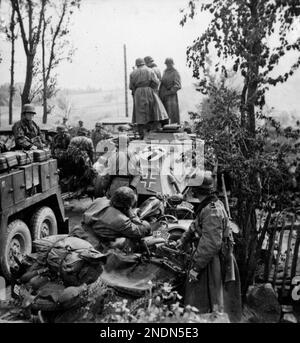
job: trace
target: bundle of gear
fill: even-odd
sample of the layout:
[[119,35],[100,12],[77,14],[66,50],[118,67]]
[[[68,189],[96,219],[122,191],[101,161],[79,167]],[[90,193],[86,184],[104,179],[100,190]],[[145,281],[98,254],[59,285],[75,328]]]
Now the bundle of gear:
[[88,286],[95,282],[99,277],[102,272],[102,266],[106,261],[106,256],[99,252],[93,249],[92,245],[86,241],[75,237],[70,237],[66,235],[56,235],[47,237],[33,242],[35,250],[35,253],[25,257],[22,261],[18,261],[18,269],[13,271],[14,277],[13,296],[19,300],[24,308],[36,311],[56,311],[77,308],[84,305],[88,300]]

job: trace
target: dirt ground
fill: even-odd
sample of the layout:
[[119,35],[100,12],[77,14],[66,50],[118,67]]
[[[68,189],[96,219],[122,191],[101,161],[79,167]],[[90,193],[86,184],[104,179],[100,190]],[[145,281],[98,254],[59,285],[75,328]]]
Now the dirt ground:
[[69,201],[65,201],[64,205],[65,207],[65,213],[66,215],[69,219],[69,230],[73,230],[71,229],[76,225],[80,225],[82,217],[83,212],[89,207],[92,202],[92,198],[82,198],[80,199],[73,199]]

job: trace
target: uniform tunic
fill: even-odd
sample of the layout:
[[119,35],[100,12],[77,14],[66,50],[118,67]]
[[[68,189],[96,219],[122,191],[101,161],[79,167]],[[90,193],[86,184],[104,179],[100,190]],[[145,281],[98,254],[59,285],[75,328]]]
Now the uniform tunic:
[[33,121],[28,121],[28,120],[24,118],[14,124],[13,128],[12,128],[15,139],[16,149],[24,150],[28,150],[34,145],[38,148],[42,148],[43,146],[43,140],[41,136],[41,132],[40,129],[37,124]]
[[193,237],[198,237],[198,243],[196,243],[196,249],[192,257],[192,261],[191,268],[199,273],[197,280],[193,281],[187,280],[185,292],[185,304],[189,304],[198,308],[201,313],[206,313],[214,311],[224,311],[228,314],[231,321],[239,321],[241,316],[241,305],[240,280],[236,262],[234,258],[235,280],[223,283],[220,256],[224,232],[228,225],[228,217],[222,202],[215,198],[206,205],[200,212],[182,239],[184,243],[190,242]]
[[181,79],[179,74],[177,70],[173,68],[169,69],[166,69],[163,74],[159,91],[159,95],[168,114],[171,123],[180,123],[179,107],[178,100],[177,91],[181,89]]
[[60,158],[62,154],[66,151],[70,143],[71,138],[70,134],[66,133],[62,133],[64,134],[56,134],[53,139],[52,146],[52,153],[56,158]]
[[83,224],[88,232],[93,233],[100,241],[105,246],[109,247],[109,244],[119,238],[126,238],[132,241],[138,241],[150,232],[150,226],[148,222],[139,220],[136,216],[130,214],[126,215],[116,208],[110,205],[110,201],[105,197],[97,198],[86,211],[83,216]]
[[83,136],[76,136],[78,137],[73,137],[70,142],[68,149],[70,151],[72,151],[72,149],[76,150],[77,149],[83,152],[86,152],[92,162],[93,160],[93,154],[94,150],[92,141],[90,138]]
[[130,83],[129,88],[132,90],[134,103],[133,114],[132,122],[139,124],[146,124],[150,122],[164,120],[168,119],[168,115],[166,111],[155,90],[158,87],[159,81],[154,71],[146,66],[141,66],[134,70],[130,75]]
[[152,69],[155,73],[159,81],[160,83],[162,78],[161,73],[159,69],[155,63],[151,63],[151,64],[147,66]]
[[91,136],[92,141],[95,149],[96,149],[98,143],[102,140],[104,140],[110,138],[110,134],[104,129],[99,129],[101,130],[93,130]]

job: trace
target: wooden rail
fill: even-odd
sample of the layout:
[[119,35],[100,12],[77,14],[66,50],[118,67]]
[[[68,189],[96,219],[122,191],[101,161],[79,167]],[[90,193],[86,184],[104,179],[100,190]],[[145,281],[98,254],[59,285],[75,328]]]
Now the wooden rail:
[[298,267],[298,263],[300,260],[299,252],[300,242],[300,223],[299,219],[300,213],[300,208],[295,209],[288,209],[278,214],[274,221],[274,225],[269,228],[269,239],[267,247],[267,260],[265,261],[264,272],[264,282],[271,282],[274,288],[278,290],[281,297],[285,297],[289,295],[291,290],[291,281],[297,273],[297,267],[299,268],[298,275],[300,272],[300,264]]

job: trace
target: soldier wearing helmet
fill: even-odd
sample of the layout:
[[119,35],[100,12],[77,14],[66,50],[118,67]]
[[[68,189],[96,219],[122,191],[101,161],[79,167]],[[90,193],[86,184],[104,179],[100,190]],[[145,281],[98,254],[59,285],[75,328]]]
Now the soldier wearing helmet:
[[148,133],[152,127],[157,128],[161,127],[163,121],[168,121],[168,115],[156,91],[159,84],[159,80],[153,70],[145,65],[145,60],[139,57],[136,61],[136,69],[130,73],[130,82],[129,87],[132,92],[133,98],[133,110],[132,123],[137,124],[138,130],[142,138]]
[[84,136],[88,137],[89,135],[89,131],[83,126],[83,122],[84,121],[80,120],[78,122],[78,127],[76,129],[76,136]]
[[29,150],[40,149],[45,146],[41,133],[39,126],[33,121],[33,117],[36,113],[35,108],[32,104],[25,104],[22,109],[22,119],[14,124],[13,128],[12,128],[15,139],[16,149],[25,150]]
[[133,209],[136,205],[137,198],[135,193],[131,188],[123,186],[117,189],[112,196],[110,200],[105,197],[97,198],[86,211],[83,216],[83,224],[86,230],[96,236],[100,243],[100,247],[104,251],[115,246],[117,243],[119,248],[132,247],[140,241],[144,237],[150,234],[150,224],[146,221],[142,221],[134,214]]
[[[229,220],[223,203],[219,200],[215,191],[213,178],[210,172],[205,172],[204,178],[202,184],[194,188],[194,196],[199,199],[200,205],[195,218],[188,230],[177,243],[177,247],[192,250],[192,258],[185,291],[185,304],[197,307],[201,314],[216,311],[228,313],[230,320],[239,321],[241,313],[240,285],[239,274],[236,262],[231,252],[230,256],[226,256],[226,260],[231,261],[230,265],[224,264],[223,253],[224,243],[228,244],[232,237],[232,233],[230,233]],[[226,272],[230,266],[232,269],[230,275]]]
[[56,158],[60,159],[67,149],[70,143],[71,137],[69,133],[67,132],[67,128],[63,125],[58,125],[57,128],[57,134],[54,136],[52,144],[52,155]]
[[110,137],[109,133],[105,130],[102,123],[100,122],[96,122],[95,127],[95,128],[92,132],[91,137],[94,147],[95,151],[98,143],[103,140],[110,138]]
[[166,68],[163,74],[159,90],[159,95],[168,114],[170,118],[170,123],[175,123],[180,124],[180,118],[178,98],[177,92],[181,89],[181,80],[179,72],[174,68],[174,60],[171,58],[166,58],[165,62]]
[[146,56],[144,59],[145,62],[148,68],[151,68],[155,73],[160,83],[162,78],[161,73],[158,67],[154,62],[154,59],[150,56]]

